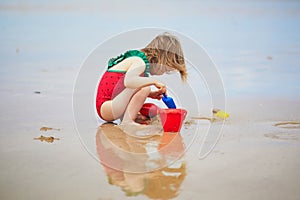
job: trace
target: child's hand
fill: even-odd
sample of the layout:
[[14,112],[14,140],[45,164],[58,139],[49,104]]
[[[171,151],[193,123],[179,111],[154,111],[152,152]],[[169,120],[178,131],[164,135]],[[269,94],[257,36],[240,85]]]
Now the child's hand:
[[156,83],[154,84],[157,89],[158,87],[158,91],[161,91],[161,93],[166,93],[166,86],[164,84],[160,83]]
[[162,99],[163,95],[161,91],[158,90],[156,91],[149,92],[151,93],[147,96],[153,99],[157,99],[158,100]]
[[164,84],[158,83],[153,84],[159,89],[156,91],[151,92],[148,97],[155,99],[156,99],[160,100],[163,96],[163,93],[166,93],[166,86]]

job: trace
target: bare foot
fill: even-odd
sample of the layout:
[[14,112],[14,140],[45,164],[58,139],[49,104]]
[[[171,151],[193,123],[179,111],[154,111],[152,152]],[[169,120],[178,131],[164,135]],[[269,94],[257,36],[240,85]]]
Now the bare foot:
[[136,123],[148,125],[151,123],[151,119],[141,114],[138,114],[135,120]]
[[148,138],[156,135],[160,135],[162,133],[162,129],[155,126],[148,125],[144,125],[133,122],[122,122],[119,126],[120,129],[127,134],[133,137],[144,138]]

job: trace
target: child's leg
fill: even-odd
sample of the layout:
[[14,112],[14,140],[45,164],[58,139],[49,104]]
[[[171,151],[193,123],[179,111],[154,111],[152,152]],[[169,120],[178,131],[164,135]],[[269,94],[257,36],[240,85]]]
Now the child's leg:
[[145,87],[141,89],[134,94],[129,102],[123,117],[122,123],[132,123],[134,122],[136,118],[138,113],[142,107],[146,99],[150,93],[151,92],[151,88],[149,87]]
[[[132,121],[134,121],[136,117],[138,112],[141,108],[144,102],[148,96],[151,90],[150,87],[145,87],[139,90],[126,88],[112,100],[106,102],[102,104],[100,111],[103,118],[108,121],[112,121],[121,117],[124,115],[123,120],[124,122],[124,118],[127,122]],[[133,103],[131,103],[132,101],[133,99]]]
[[130,100],[132,96],[135,92],[137,90],[133,89],[126,88],[112,100],[104,102],[101,107],[100,110],[101,115],[103,119],[107,121],[111,121],[115,120],[119,118],[123,115]]
[[138,111],[139,112],[143,105],[146,99],[149,95],[151,91],[151,87],[144,87],[136,92],[132,97],[129,102],[127,106],[121,123],[119,127],[121,128],[123,132],[134,137],[142,138],[146,138],[151,137],[155,135],[161,134],[162,130],[162,128],[161,127],[153,126],[147,126],[136,123],[135,120],[137,116]]

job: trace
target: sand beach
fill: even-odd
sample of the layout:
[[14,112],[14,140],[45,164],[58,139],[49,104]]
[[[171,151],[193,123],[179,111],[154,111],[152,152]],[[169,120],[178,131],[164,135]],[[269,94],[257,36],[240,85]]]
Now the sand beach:
[[[292,0],[286,1],[214,1],[210,2],[186,1],[147,2],[129,1],[120,8],[113,7],[115,1],[105,2],[59,1],[43,2],[32,0],[26,2],[14,0],[0,2],[0,42],[0,95],[1,99],[0,132],[0,199],[10,200],[21,199],[93,199],[97,200],[140,199],[207,199],[211,200],[224,199],[253,200],[251,199],[295,200],[300,198],[300,96],[299,67],[300,25],[300,3]],[[86,132],[79,131],[73,110],[73,97],[74,87],[83,62],[98,44],[118,33],[133,29],[153,26],[175,30],[192,38],[204,47],[216,65],[222,78],[226,95],[226,107],[222,108],[231,115],[225,122],[194,119],[192,117],[209,117],[211,112],[195,113],[190,109],[180,133],[166,133],[146,139],[139,139],[124,134],[118,127],[95,118],[98,126],[86,126]],[[205,136],[208,130],[222,130],[214,148],[203,158],[202,154],[217,140]],[[202,110],[210,110],[204,107],[209,99],[202,98],[199,104]],[[159,3],[160,7],[155,10],[150,9]],[[79,126],[84,127],[87,122],[83,120]]]

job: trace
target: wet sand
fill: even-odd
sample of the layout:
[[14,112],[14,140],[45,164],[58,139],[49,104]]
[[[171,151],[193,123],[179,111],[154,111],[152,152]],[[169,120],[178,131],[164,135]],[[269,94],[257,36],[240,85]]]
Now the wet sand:
[[[53,109],[46,114],[41,113],[41,107],[37,106],[24,111],[22,119],[13,119],[11,115],[6,114],[6,123],[1,127],[8,132],[0,134],[1,152],[1,199],[142,199],[156,198],[163,199],[297,199],[299,195],[300,176],[299,167],[300,140],[299,127],[290,128],[273,126],[279,122],[299,120],[299,101],[266,99],[228,101],[228,110],[230,117],[226,122],[223,130],[223,134],[216,147],[205,159],[198,160],[199,149],[201,142],[201,136],[206,130],[208,121],[197,120],[193,125],[184,126],[180,134],[175,137],[166,134],[145,140],[139,140],[126,135],[116,128],[107,126],[102,134],[99,127],[94,127],[94,131],[87,134],[93,134],[94,146],[98,159],[102,160],[102,164],[87,152],[81,143],[72,122],[71,108],[69,104],[69,94],[55,101],[51,95],[40,96],[35,94],[23,94],[23,103],[35,103],[39,105],[41,101],[47,101],[47,105]],[[51,143],[43,142],[35,139],[41,135],[58,138]],[[194,135],[193,126],[200,122],[199,138],[192,141]],[[24,117],[32,113],[38,113],[43,120],[36,120]],[[164,149],[159,152],[160,156],[155,155],[149,156],[147,152],[159,149]],[[108,162],[117,162],[117,168],[110,168]],[[21,109],[20,105],[12,108],[12,112]],[[111,149],[111,144],[117,145],[117,151]],[[177,162],[172,165],[165,163],[170,160]],[[167,149],[161,147],[171,141],[171,145],[167,145]],[[44,127],[55,128],[46,132]],[[137,159],[132,153],[140,153]],[[137,170],[141,173],[130,173]],[[11,103],[17,105],[14,99]],[[15,122],[19,125],[14,126]]]

